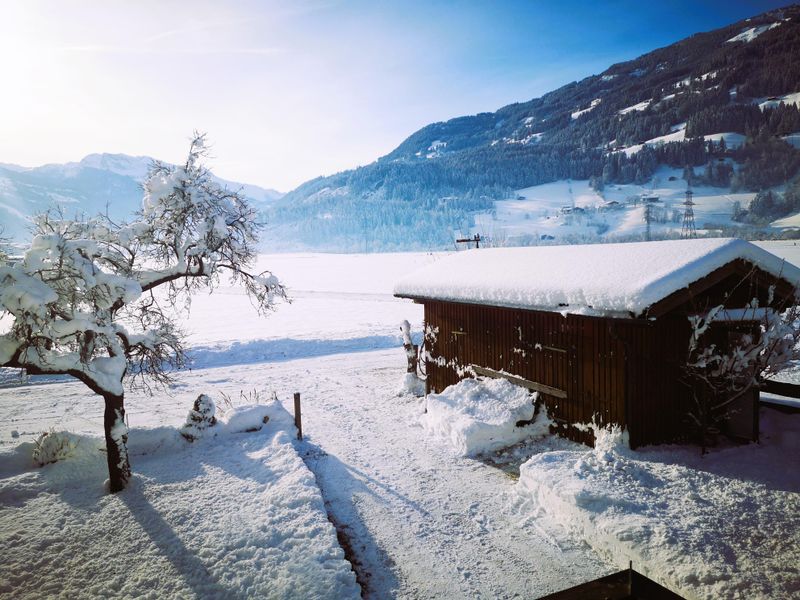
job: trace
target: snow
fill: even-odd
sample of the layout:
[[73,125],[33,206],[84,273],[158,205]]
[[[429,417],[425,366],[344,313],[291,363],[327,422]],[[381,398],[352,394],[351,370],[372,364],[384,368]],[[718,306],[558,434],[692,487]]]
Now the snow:
[[[525,248],[492,248],[457,253],[408,275],[395,285],[395,294],[399,296],[512,307],[518,307],[574,314],[612,314],[616,316],[640,315],[651,305],[730,262],[739,258],[747,260],[769,273],[795,283],[800,282],[800,269],[748,242],[736,239],[717,238],[616,244],[529,247]],[[503,268],[513,264],[513,269]]]
[[[515,479],[494,465],[454,456],[426,434],[418,421],[422,410],[418,398],[395,395],[407,365],[398,324],[404,318],[410,320],[412,335],[422,329],[422,307],[391,296],[393,280],[418,266],[441,258],[423,253],[387,255],[284,255],[259,257],[289,283],[295,301],[260,321],[243,296],[223,293],[197,296],[186,324],[193,330],[192,343],[206,344],[210,366],[179,372],[174,386],[151,397],[138,391],[125,394],[134,480],[130,489],[112,498],[103,494],[104,465],[70,462],[82,474],[73,490],[64,493],[49,479],[28,493],[0,499],[0,582],[15,565],[15,598],[40,597],[43,589],[94,590],[110,581],[109,596],[213,596],[205,586],[225,585],[229,596],[348,597],[342,582],[318,594],[300,587],[313,584],[317,572],[301,568],[327,553],[328,541],[318,546],[310,535],[329,526],[319,521],[306,473],[294,469],[297,454],[283,438],[273,444],[280,418],[273,412],[261,432],[226,435],[225,428],[190,445],[177,431],[200,392],[217,400],[217,417],[224,408],[218,398],[274,392],[290,407],[293,392],[302,392],[304,442],[291,441],[313,471],[331,518],[351,547],[352,559],[368,597],[505,597],[539,595],[609,573],[612,569],[546,515],[520,524],[511,502]],[[40,477],[26,461],[32,441],[45,428],[66,429],[98,446],[103,419],[102,401],[79,382],[35,383],[0,389],[0,449],[0,486],[17,477]],[[55,565],[52,575],[5,562],[7,554],[38,545],[42,565]],[[302,565],[288,576],[280,576],[269,593],[233,593],[248,584],[257,591],[274,574],[272,556],[280,563]],[[303,484],[295,497],[262,485],[292,475]],[[111,551],[135,567],[127,579],[115,575]],[[315,589],[323,588],[339,572],[334,550],[321,566],[331,568]],[[281,592],[288,580],[298,584],[295,593]],[[492,459],[514,458],[521,450],[513,449]],[[291,503],[295,519],[280,524]],[[113,547],[102,544],[112,533],[120,540]],[[561,439],[542,442],[561,448]],[[130,497],[127,505],[115,499]]]
[[[640,144],[638,144],[616,151],[623,152],[628,156],[638,153],[645,146],[651,146],[673,142],[678,142],[686,140],[686,122],[672,126],[671,133],[647,140]],[[729,149],[733,149],[740,146],[744,143],[746,136],[742,134],[734,132],[726,132],[703,135],[704,141],[713,141],[717,143],[724,138]]]
[[643,101],[631,106],[622,109],[618,111],[618,115],[624,115],[636,111],[642,111],[646,109],[651,103],[652,99],[647,100]]
[[416,373],[406,373],[403,377],[397,393],[398,396],[409,395],[417,397],[421,397],[425,395],[425,380],[421,379]]
[[624,152],[628,156],[638,153],[644,146],[653,146],[667,143],[684,141],[686,138],[685,132],[686,128],[686,122],[671,126],[671,133],[660,136],[647,140],[643,143],[634,145],[618,151]]
[[739,34],[727,40],[726,43],[744,42],[747,43],[751,42],[765,32],[775,28],[782,24],[780,21],[778,22],[774,22],[768,25],[762,25],[745,29]]
[[264,425],[269,422],[269,408],[261,405],[241,405],[233,408],[225,414],[224,420],[225,430],[229,433],[241,433],[261,430]]
[[728,149],[734,149],[739,147],[745,142],[746,136],[742,134],[734,132],[725,132],[723,133],[708,134],[703,137],[705,141],[713,141],[718,144],[723,138]]
[[359,598],[360,590],[327,516],[315,479],[294,448],[292,420],[278,403],[263,407],[272,417],[259,433],[208,438],[191,444],[179,437],[175,428],[131,430],[130,439],[146,438],[148,453],[137,455],[135,477],[127,489],[116,495],[107,495],[101,486],[106,467],[101,437],[70,434],[71,452],[55,463],[32,469],[23,458],[31,443],[0,450],[0,518],[3,542],[0,546],[0,594],[26,599],[46,596],[127,598],[192,597]]
[[[425,157],[429,159],[440,157],[443,153],[447,146],[447,142],[439,140],[436,140],[431,143],[426,152]],[[417,152],[416,155],[421,156],[423,152]]]
[[587,113],[591,111],[595,108],[603,101],[599,98],[592,100],[590,104],[587,108],[570,113],[573,120],[578,118],[582,115]]
[[635,569],[685,597],[710,600],[718,598],[790,598],[800,590],[796,567],[800,554],[800,529],[797,524],[800,506],[800,415],[787,415],[768,409],[761,409],[761,444],[719,447],[702,457],[696,448],[663,446],[630,451],[617,432],[600,431],[595,450],[578,449],[536,454],[522,466],[518,489],[522,510],[545,511],[582,538],[600,554],[624,569],[632,560]]
[[536,396],[525,389],[515,385],[504,379],[465,379],[449,387],[439,394],[428,394],[426,401],[426,411],[420,419],[427,433],[449,444],[459,456],[474,456],[485,455],[510,446],[530,437],[548,435],[550,422],[545,413],[538,416],[533,423],[517,426],[517,422],[534,420],[535,400]]
[[780,104],[800,106],[800,92],[795,92],[778,97],[766,99],[759,102],[757,102],[759,107],[762,111],[767,108],[777,108]]
[[[391,296],[393,281],[418,267],[447,260],[444,255],[419,253],[384,255],[284,255],[259,257],[259,265],[273,269],[289,286],[294,301],[261,321],[243,295],[224,284],[214,294],[197,296],[182,324],[191,330],[190,351],[204,348],[203,363],[176,374],[175,384],[150,396],[138,391],[125,394],[134,480],[127,490],[112,497],[103,493],[102,400],[75,381],[15,383],[7,379],[0,389],[0,595],[21,598],[53,596],[164,597],[355,597],[359,592],[329,522],[345,542],[367,598],[458,597],[537,597],[628,567],[624,556],[608,557],[593,529],[581,527],[566,505],[539,503],[517,485],[518,465],[534,456],[571,466],[584,456],[590,473],[589,449],[550,435],[527,441],[477,460],[456,455],[422,427],[423,402],[410,395],[396,396],[407,365],[398,323],[408,318],[412,334],[422,329],[422,307]],[[784,575],[797,565],[796,521],[798,434],[793,416],[762,420],[762,444],[716,449],[702,460],[696,447],[645,448],[631,455],[671,485],[684,485],[734,521],[694,519],[678,487],[653,501],[652,512],[635,513],[632,523],[655,524],[667,513],[686,531],[693,524],[707,547],[687,550],[698,563],[708,557],[710,590],[732,589],[744,575],[755,577],[740,597],[754,597],[769,572],[755,573],[758,564],[778,571],[771,597],[787,597]],[[253,389],[290,407],[293,392],[302,392],[304,441],[296,441],[289,414],[276,406],[259,432],[226,433],[223,406],[220,395],[250,397]],[[34,439],[50,428],[76,435],[77,447],[71,457],[40,469],[30,466]],[[177,430],[201,392],[217,400],[215,434],[189,444]],[[643,555],[633,566],[657,579],[671,566],[644,556],[645,547],[632,544],[630,553]],[[800,249],[793,242],[764,242],[758,244],[798,264]],[[578,202],[593,201],[587,186],[570,182]],[[740,546],[715,544],[718,538],[727,544],[734,526],[739,527]],[[687,597],[708,595],[704,582],[696,582]],[[730,588],[719,587],[715,571],[731,576]],[[634,188],[609,189],[607,193],[626,195]],[[737,558],[736,570],[719,561]],[[753,554],[740,550],[752,538]],[[755,548],[766,533],[775,538]],[[624,498],[612,510],[626,509]]]
[[800,148],[800,132],[796,132],[788,135],[781,136],[781,140],[782,139],[791,145],[795,148]]
[[[640,197],[645,196],[658,196],[660,201],[657,205],[666,218],[653,220],[651,227],[654,236],[671,235],[677,237],[681,231],[682,203],[685,199],[686,183],[682,178],[683,170],[661,166],[656,172],[652,180],[645,184],[608,184],[601,193],[590,187],[588,180],[563,180],[514,191],[512,200],[495,201],[491,212],[480,213],[475,216],[475,225],[462,233],[466,237],[479,233],[496,245],[529,245],[545,243],[578,243],[587,241],[643,239],[646,227]],[[695,221],[701,230],[708,223],[711,230],[721,226],[741,226],[731,218],[736,203],[745,208],[755,196],[755,192],[734,192],[710,186],[693,185]],[[567,214],[562,213],[562,207],[571,207],[573,204],[586,212]],[[604,203],[615,200],[619,205],[616,210],[603,210]]]

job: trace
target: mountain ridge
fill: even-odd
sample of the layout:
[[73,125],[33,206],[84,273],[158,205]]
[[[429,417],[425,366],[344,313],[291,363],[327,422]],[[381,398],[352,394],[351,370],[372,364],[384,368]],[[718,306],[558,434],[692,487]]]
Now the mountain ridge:
[[[141,205],[143,192],[141,186],[154,159],[146,156],[134,156],[117,153],[93,153],[76,162],[50,163],[36,167],[27,167],[11,164],[0,164],[0,221],[2,236],[18,242],[25,241],[29,236],[29,218],[52,207],[59,207],[69,215],[73,213],[91,215],[107,212],[110,217],[116,220],[128,219]],[[254,185],[234,182],[217,177],[212,172],[212,179],[223,186],[240,191],[260,210],[283,196],[280,192]]]
[[[496,110],[430,124],[411,134],[392,151],[366,166],[311,180],[288,193],[268,211],[276,235],[281,227],[295,228],[295,238],[302,240],[302,232],[294,225],[302,219],[312,232],[304,241],[326,240],[330,247],[345,249],[368,245],[369,229],[386,249],[446,247],[452,244],[452,232],[473,229],[475,214],[494,210],[495,201],[511,198],[516,190],[566,179],[595,180],[599,185],[649,182],[660,167],[710,169],[709,181],[720,187],[756,192],[786,185],[800,166],[800,160],[791,145],[800,131],[800,60],[800,7],[795,5],[746,19],[709,32],[701,32],[552,91],[528,101],[509,104]],[[778,165],[789,177],[776,172]]]

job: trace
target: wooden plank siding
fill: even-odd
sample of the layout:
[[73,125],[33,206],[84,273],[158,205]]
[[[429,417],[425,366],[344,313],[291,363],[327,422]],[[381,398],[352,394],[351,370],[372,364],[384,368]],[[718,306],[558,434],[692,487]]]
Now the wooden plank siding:
[[[434,301],[425,301],[425,326],[439,329],[436,342],[429,345],[428,350],[434,360],[427,362],[428,392],[440,392],[469,374],[458,371],[472,364],[497,371],[503,371],[534,382],[567,392],[565,399],[543,393],[539,394],[555,419],[564,423],[587,423],[595,416],[600,422],[626,424],[626,353],[624,341],[608,324],[608,319],[571,315],[565,317],[557,313]],[[585,443],[593,442],[591,434],[569,428],[567,437]],[[447,366],[438,365],[436,359],[443,361]]]
[[[680,362],[685,356],[690,327],[685,317],[667,317],[654,322],[641,319],[614,319],[528,310],[425,300],[425,321],[427,326],[439,329],[436,341],[427,348],[433,360],[427,361],[427,391],[436,393],[470,375],[463,368],[473,365],[504,372],[566,392],[566,399],[540,393],[552,417],[564,425],[589,422],[594,418],[603,424],[614,423],[627,427],[632,446],[684,440],[686,414],[690,407],[689,389],[681,382]],[[592,434],[569,427],[561,434],[578,442],[593,444]],[[447,365],[437,364],[437,358]]]

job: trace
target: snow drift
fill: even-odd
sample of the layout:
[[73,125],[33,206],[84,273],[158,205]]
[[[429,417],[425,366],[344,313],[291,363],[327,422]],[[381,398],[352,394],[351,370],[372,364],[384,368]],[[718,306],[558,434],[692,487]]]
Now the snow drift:
[[796,566],[800,560],[800,489],[796,435],[800,433],[800,415],[786,415],[766,409],[762,411],[762,444],[716,450],[702,458],[695,448],[673,446],[630,451],[619,430],[596,430],[595,449],[546,452],[534,456],[522,465],[518,487],[523,512],[537,513],[542,509],[561,521],[562,525],[583,538],[597,553],[624,569],[631,560],[637,570],[686,597],[695,599],[792,597],[800,589]]
[[[427,398],[427,412],[421,416],[422,425],[430,434],[447,442],[460,456],[476,456],[486,454],[512,445],[530,437],[548,433],[550,422],[545,415],[535,416],[535,394],[504,379],[466,379],[449,387],[440,394],[430,394]],[[519,422],[526,422],[518,427]]]

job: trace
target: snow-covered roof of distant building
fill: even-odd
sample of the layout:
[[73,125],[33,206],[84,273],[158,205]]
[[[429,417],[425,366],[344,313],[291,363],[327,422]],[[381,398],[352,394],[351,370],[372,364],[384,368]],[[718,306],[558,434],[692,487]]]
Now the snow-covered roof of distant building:
[[642,315],[648,307],[740,258],[794,286],[800,285],[800,269],[765,250],[743,240],[717,238],[650,242],[481,249],[460,252],[437,261],[406,276],[397,283],[394,290],[395,296],[552,311],[575,314],[600,314],[612,316]]

